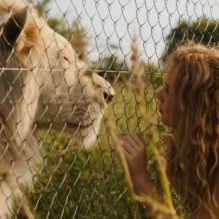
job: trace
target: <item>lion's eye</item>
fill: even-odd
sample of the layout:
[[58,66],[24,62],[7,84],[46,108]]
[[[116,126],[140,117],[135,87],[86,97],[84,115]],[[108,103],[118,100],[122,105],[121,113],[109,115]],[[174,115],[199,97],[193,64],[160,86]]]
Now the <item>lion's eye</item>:
[[70,65],[70,61],[66,56],[62,56],[62,64],[64,68],[68,68]]
[[65,56],[63,56],[63,59],[69,63],[70,63],[70,60]]

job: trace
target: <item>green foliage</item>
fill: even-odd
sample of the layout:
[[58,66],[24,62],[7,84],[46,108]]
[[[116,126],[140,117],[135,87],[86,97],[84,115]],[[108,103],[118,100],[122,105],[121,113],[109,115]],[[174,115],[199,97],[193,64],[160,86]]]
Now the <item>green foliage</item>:
[[201,19],[194,21],[190,23],[188,21],[184,20],[180,22],[176,28],[172,29],[171,33],[166,37],[166,41],[169,46],[168,45],[168,50],[166,54],[164,54],[164,56],[163,60],[165,60],[168,55],[179,45],[184,43],[189,40],[193,40],[193,41],[202,43],[205,45],[214,44],[218,45],[219,29],[219,23],[213,20],[206,19],[205,17],[201,18]]
[[[131,74],[131,70],[126,61],[122,60],[116,56],[114,55],[110,55],[112,56],[107,56],[102,59],[97,70],[98,74],[105,78],[107,80],[111,83],[116,83],[114,82],[121,84],[128,84],[126,83],[130,80]],[[159,86],[160,83],[158,78],[162,78],[160,76],[156,76],[158,70],[157,66],[153,63],[147,64],[146,62],[142,61],[141,60],[140,65],[141,66],[142,66],[144,74],[143,79],[148,86],[151,84],[151,80],[153,79],[154,86]],[[93,63],[94,66],[98,64],[94,63]]]
[[[111,81],[109,82],[118,81],[127,81],[127,77],[128,79],[130,77],[130,73],[129,69],[125,61],[119,59],[118,57],[114,55],[110,55],[110,56],[103,57],[103,58],[99,64],[98,69],[99,75],[106,78],[106,80]],[[94,63],[94,65],[98,65],[96,64]]]
[[151,82],[154,89],[155,89],[159,88],[162,84],[163,81],[162,74],[158,74],[154,73],[155,74],[151,74]]
[[[58,147],[49,156],[46,163],[46,166],[43,172],[35,186],[35,191],[32,197],[32,203],[38,203],[37,212],[40,218],[45,218],[49,213],[51,218],[72,218],[106,218],[106,214],[110,218],[116,218],[116,215],[120,215],[119,218],[129,218],[121,216],[127,214],[127,206],[131,207],[131,199],[122,175],[123,175],[122,170],[117,160],[112,157],[114,152],[107,151],[99,146],[93,151],[88,151],[69,148],[64,154],[60,154],[58,144],[54,148]],[[50,141],[58,141],[60,140],[56,137],[47,136],[46,142],[51,137]],[[115,166],[112,165],[112,159],[114,159]],[[50,145],[45,145],[46,147],[50,147]],[[116,209],[120,209],[119,213]]]

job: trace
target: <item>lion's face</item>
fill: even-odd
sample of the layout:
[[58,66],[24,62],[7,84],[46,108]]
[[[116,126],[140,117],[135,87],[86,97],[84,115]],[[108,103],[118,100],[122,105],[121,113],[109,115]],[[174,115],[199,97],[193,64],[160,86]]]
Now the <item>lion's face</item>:
[[[112,99],[114,95],[114,91],[110,84],[104,79],[95,73],[83,62],[79,60],[72,47],[68,41],[60,35],[49,28],[35,13],[32,8],[22,9],[15,13],[13,18],[9,19],[4,26],[4,33],[0,40],[0,44],[5,53],[1,55],[3,60],[2,62],[8,68],[21,68],[26,70],[20,71],[16,71],[22,79],[16,81],[14,90],[21,94],[15,94],[11,91],[8,96],[10,100],[4,102],[10,104],[11,99],[14,107],[12,114],[15,121],[18,134],[25,137],[23,133],[30,126],[36,128],[49,128],[67,132],[73,135],[77,135],[83,141],[85,146],[89,144],[96,137],[102,116],[107,105]],[[18,77],[14,71],[11,77]],[[11,80],[7,74],[5,81]],[[18,101],[15,95],[18,95],[20,99]],[[10,115],[4,115],[5,118]],[[11,34],[14,29],[15,33]],[[9,45],[6,44],[9,40]]]
[[41,91],[40,93],[38,113],[35,120],[39,127],[44,126],[49,127],[52,123],[52,128],[66,131],[71,134],[75,134],[83,140],[85,145],[87,141],[93,140],[97,136],[99,125],[105,109],[107,105],[112,99],[114,92],[110,84],[104,79],[89,69],[87,65],[78,59],[74,51],[68,41],[58,34],[53,34],[47,48],[47,52],[44,56],[48,63],[48,67],[44,67],[49,70],[42,72],[39,83],[41,86]]

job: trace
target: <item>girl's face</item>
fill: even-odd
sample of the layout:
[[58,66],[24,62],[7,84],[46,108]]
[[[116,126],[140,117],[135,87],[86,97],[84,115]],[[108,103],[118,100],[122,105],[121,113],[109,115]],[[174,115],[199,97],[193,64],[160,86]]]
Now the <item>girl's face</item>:
[[165,83],[162,89],[156,94],[156,98],[158,99],[159,103],[159,110],[161,114],[161,119],[164,124],[171,127],[174,127],[173,120],[171,116],[174,114],[171,111],[171,94],[173,86],[174,77],[174,73],[173,68],[169,68],[165,81]]

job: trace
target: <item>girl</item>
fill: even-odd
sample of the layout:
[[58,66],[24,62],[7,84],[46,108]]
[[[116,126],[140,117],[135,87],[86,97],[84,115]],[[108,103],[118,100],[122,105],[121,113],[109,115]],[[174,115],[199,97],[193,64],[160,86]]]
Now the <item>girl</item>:
[[[202,219],[219,218],[219,149],[219,52],[216,47],[208,47],[198,44],[190,43],[180,47],[172,53],[168,60],[168,70],[164,87],[158,92],[156,96],[159,102],[159,109],[163,123],[172,129],[173,134],[165,137],[167,141],[168,145],[166,156],[166,170],[169,181],[177,191],[186,210],[190,214],[189,218],[196,219]],[[157,191],[155,186],[149,177],[146,167],[146,151],[143,139],[139,134],[131,133],[121,135],[122,145],[122,152],[126,160],[132,182],[136,193],[140,195],[148,196],[162,203],[164,199]],[[150,207],[146,205],[147,212],[151,213],[151,218],[156,218]],[[163,215],[163,218],[173,218],[169,215]]]

